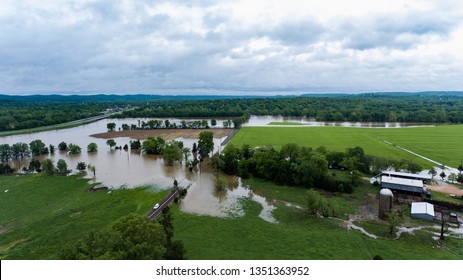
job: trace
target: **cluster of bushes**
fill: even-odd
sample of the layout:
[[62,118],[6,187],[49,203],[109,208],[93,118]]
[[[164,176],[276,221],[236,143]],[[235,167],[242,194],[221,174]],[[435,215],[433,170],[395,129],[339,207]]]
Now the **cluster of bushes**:
[[334,201],[326,198],[320,195],[316,190],[311,189],[307,191],[306,201],[308,213],[312,215],[321,215],[324,217],[335,217],[339,211],[338,206]]
[[173,239],[174,230],[173,225],[173,219],[167,206],[163,211],[162,217],[159,222],[154,222],[145,216],[140,216],[132,213],[122,218],[113,225],[110,231],[93,231],[89,233],[82,238],[75,244],[67,248],[60,253],[61,259],[78,260],[91,260],[96,259],[111,260],[115,259],[122,260],[139,260],[143,259],[147,260],[160,259],[178,260],[183,259],[186,252],[182,241]]

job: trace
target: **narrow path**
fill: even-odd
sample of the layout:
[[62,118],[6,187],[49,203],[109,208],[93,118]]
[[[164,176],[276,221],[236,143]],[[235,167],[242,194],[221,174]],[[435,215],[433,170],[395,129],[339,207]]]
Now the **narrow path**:
[[448,169],[452,172],[457,172],[459,171],[455,168],[450,167],[445,165],[446,164],[441,163],[426,157],[407,149],[390,142],[386,140],[381,139],[373,136],[373,138],[374,138],[385,143],[389,145],[397,148],[414,155],[432,163],[436,164],[436,166],[443,166]]

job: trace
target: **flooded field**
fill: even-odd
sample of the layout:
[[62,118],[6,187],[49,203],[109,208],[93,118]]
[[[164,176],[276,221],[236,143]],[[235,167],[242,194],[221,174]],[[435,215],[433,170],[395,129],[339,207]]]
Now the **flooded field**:
[[[276,222],[271,213],[273,206],[262,197],[256,195],[241,183],[241,179],[234,177],[227,177],[229,184],[228,190],[221,192],[216,192],[214,186],[214,176],[208,165],[207,160],[199,165],[196,171],[190,172],[184,166],[177,163],[173,166],[165,166],[162,156],[146,155],[136,150],[115,150],[106,145],[106,139],[102,137],[94,137],[90,135],[99,134],[107,135],[107,124],[112,122],[116,123],[116,131],[123,123],[130,124],[137,124],[139,119],[105,119],[93,123],[66,129],[19,135],[0,137],[0,144],[13,144],[19,142],[29,143],[34,140],[40,139],[47,145],[54,145],[56,149],[54,154],[35,157],[35,159],[42,160],[49,158],[56,162],[60,159],[64,159],[67,163],[69,169],[75,170],[78,162],[95,165],[96,174],[89,172],[85,177],[90,178],[92,182],[99,182],[103,185],[114,188],[125,187],[131,188],[141,185],[150,185],[159,189],[171,188],[175,178],[182,187],[189,187],[188,193],[181,206],[184,211],[192,213],[222,217],[236,217],[244,215],[241,205],[240,199],[249,198],[261,204],[263,209],[260,216],[265,220],[271,222]],[[123,146],[133,139],[142,139],[152,135],[142,135],[150,131],[154,133],[168,133],[170,137],[164,137],[168,140],[173,139],[184,142],[185,147],[192,147],[193,143],[198,142],[197,135],[200,130],[189,130],[184,133],[180,129],[174,130],[159,129],[155,130],[139,130],[133,131],[136,137],[117,137],[122,131],[118,131],[111,133],[118,146]],[[82,153],[75,155],[70,155],[57,149],[58,145],[61,141],[78,145],[82,148]],[[217,129],[211,129],[214,133],[214,151],[220,151],[222,142],[231,130]],[[17,160],[9,163],[16,169],[20,170],[29,164],[29,160]],[[87,153],[86,148],[91,141],[98,145],[98,153]],[[169,119],[173,121],[182,121],[179,119]]]
[[294,123],[294,125],[315,126],[328,126],[351,127],[380,128],[397,128],[408,127],[429,126],[433,126],[436,124],[426,123],[411,123],[389,122],[335,122],[317,121],[313,118],[301,117],[294,117],[272,116],[260,116],[252,115],[247,123],[244,124],[244,126],[273,126],[271,125],[281,126],[277,124],[270,124],[273,123]]

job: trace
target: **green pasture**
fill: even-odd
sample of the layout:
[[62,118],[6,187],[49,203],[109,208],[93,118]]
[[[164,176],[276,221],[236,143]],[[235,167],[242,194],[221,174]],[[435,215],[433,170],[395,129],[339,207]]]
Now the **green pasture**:
[[448,125],[446,126],[406,128],[363,128],[339,127],[243,127],[230,142],[237,146],[248,144],[255,147],[260,146],[272,145],[279,148],[288,142],[315,148],[321,146],[334,151],[344,151],[347,147],[361,146],[367,154],[398,159],[407,159],[430,168],[433,164],[407,152],[401,150],[382,141],[385,140],[402,147],[449,166],[457,167],[463,157],[463,125]]
[[16,176],[0,176],[0,229],[0,254],[0,259],[55,259],[59,258],[58,254],[63,247],[74,243],[85,234],[93,230],[109,229],[116,220],[132,212],[143,214],[147,213],[154,204],[162,199],[168,191],[154,192],[148,187],[142,188],[113,190],[109,194],[108,191],[86,192],[92,186],[88,184],[88,180],[73,176],[45,176],[41,174],[36,175]]
[[340,225],[348,212],[354,213],[359,206],[364,203],[369,193],[376,193],[376,189],[367,183],[361,186],[352,194],[339,194],[323,193],[327,198],[336,200],[341,209],[340,219],[336,218],[321,218],[307,215],[304,209],[300,209],[295,206],[304,206],[304,199],[307,189],[280,186],[264,181],[253,179],[245,181],[247,185],[251,186],[256,193],[277,200],[276,209],[272,214],[279,220],[277,224],[267,222],[258,217],[262,207],[254,202],[247,200],[242,201],[246,211],[245,217],[240,218],[228,219],[205,216],[198,216],[181,212],[177,209],[174,215],[175,223],[175,239],[182,239],[187,249],[187,258],[192,259],[335,259],[372,259],[376,254],[385,259],[463,259],[463,250],[459,244],[460,240],[448,238],[443,245],[441,241],[433,240],[431,234],[419,231],[413,235],[403,234],[399,240],[394,240],[388,235],[386,223],[374,221],[368,222],[368,228],[379,235],[381,239],[374,239],[363,234],[356,230],[347,230]]

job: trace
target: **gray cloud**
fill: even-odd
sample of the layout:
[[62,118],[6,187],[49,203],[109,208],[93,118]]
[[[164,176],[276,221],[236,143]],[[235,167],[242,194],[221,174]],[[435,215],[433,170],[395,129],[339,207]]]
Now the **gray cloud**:
[[462,27],[458,14],[442,10],[422,12],[410,11],[371,14],[355,17],[341,16],[322,20],[312,13],[302,16],[276,18],[264,24],[258,21],[244,21],[239,15],[231,13],[220,1],[136,1],[99,1],[62,3],[58,6],[44,4],[28,7],[28,2],[16,1],[16,11],[0,15],[0,93],[68,93],[79,92],[138,93],[253,92],[289,92],[332,91],[353,92],[360,91],[461,89],[463,83],[457,78],[463,74],[462,59],[458,53],[441,51],[417,53],[419,46],[433,47],[434,41],[445,42],[452,39],[452,32]]
[[336,36],[343,37],[347,48],[362,50],[382,47],[387,48],[408,49],[424,42],[431,36],[436,36],[442,38],[446,38],[455,28],[461,24],[461,19],[448,14],[442,14],[438,12],[434,14],[415,12],[411,13],[407,13],[387,15],[381,15],[373,17],[368,17],[358,20],[348,18],[339,23]]

